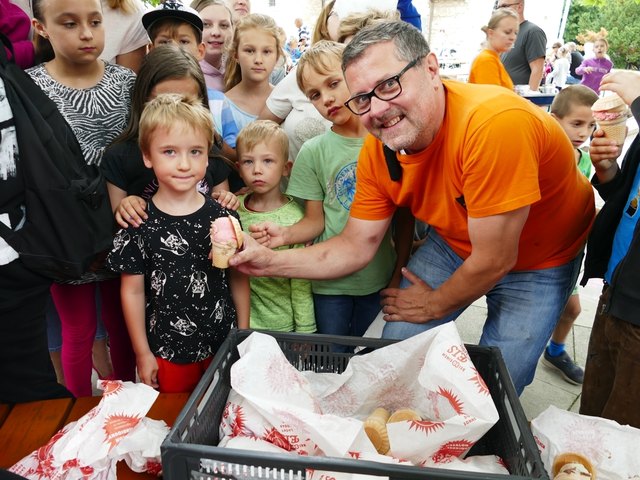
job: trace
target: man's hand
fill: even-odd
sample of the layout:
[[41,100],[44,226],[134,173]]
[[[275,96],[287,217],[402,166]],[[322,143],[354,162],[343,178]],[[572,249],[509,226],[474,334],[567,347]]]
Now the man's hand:
[[142,355],[136,355],[137,372],[141,382],[154,388],[158,388],[159,385],[157,379],[158,365],[155,357],[151,351]]
[[229,259],[229,265],[235,267],[238,271],[251,276],[270,276],[269,268],[272,258],[275,253],[274,251],[260,244],[247,233],[243,233],[244,237],[243,247],[241,251],[237,253]]
[[601,79],[600,89],[606,91],[611,91],[617,93],[624,101],[629,106],[640,94],[640,72],[627,70],[617,70],[606,75]]
[[133,195],[123,198],[115,212],[115,217],[116,221],[121,227],[126,228],[130,225],[138,228],[148,217],[146,211],[146,202],[140,197]]
[[428,298],[433,289],[416,275],[411,272],[406,268],[402,268],[402,275],[412,284],[405,289],[388,288],[381,291],[384,316],[384,321],[403,321],[413,323],[424,323],[435,318],[429,313],[428,304]]
[[274,248],[285,245],[284,232],[284,227],[272,222],[261,222],[249,226],[250,235],[259,243],[264,246],[270,248]]

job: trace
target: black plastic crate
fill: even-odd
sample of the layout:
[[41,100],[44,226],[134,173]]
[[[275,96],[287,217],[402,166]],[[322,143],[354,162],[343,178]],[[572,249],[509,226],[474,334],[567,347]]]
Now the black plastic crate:
[[[277,454],[218,447],[220,422],[230,389],[230,366],[240,358],[236,347],[252,332],[245,330],[234,330],[220,348],[213,361],[178,417],[161,448],[164,479],[172,480],[252,480],[256,479],[303,480],[307,478],[306,469],[363,474],[388,478],[394,480],[431,479],[436,480],[456,479],[497,480],[506,478],[527,480],[536,479],[549,480],[516,393],[498,348],[466,345],[472,361],[488,387],[499,414],[499,421],[471,448],[470,455],[499,455],[507,465],[510,475],[485,474],[450,470],[406,466],[343,458]],[[342,373],[353,354],[331,352],[331,344],[361,347],[368,351],[391,344],[394,340],[287,333],[262,332],[274,336],[290,363],[299,370]]]

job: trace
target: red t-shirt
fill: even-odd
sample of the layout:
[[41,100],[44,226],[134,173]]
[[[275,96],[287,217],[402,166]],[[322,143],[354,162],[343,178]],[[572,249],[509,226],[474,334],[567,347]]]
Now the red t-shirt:
[[419,153],[408,155],[397,154],[403,170],[401,182],[391,181],[383,155],[381,142],[370,134],[366,139],[358,161],[356,192],[350,214],[359,219],[378,220],[390,217],[398,206],[409,206],[415,217],[431,225],[459,256],[466,258],[471,252],[467,219],[484,217],[508,212],[530,205],[530,212],[520,239],[518,260],[513,270],[541,269],[561,265],[574,258],[584,244],[595,214],[593,190],[590,184],[577,168],[572,145],[557,121],[540,108],[502,87],[486,85],[472,85],[451,81],[444,81],[446,92],[446,109],[443,123],[431,145]]

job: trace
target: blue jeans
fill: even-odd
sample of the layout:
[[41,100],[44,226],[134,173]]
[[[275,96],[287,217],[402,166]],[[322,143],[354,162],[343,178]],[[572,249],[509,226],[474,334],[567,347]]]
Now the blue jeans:
[[[379,291],[375,293],[361,296],[313,294],[316,323],[318,333],[334,335],[351,336],[362,336],[381,310],[380,296]],[[333,351],[346,352],[350,350],[347,346],[334,345]]]
[[[503,277],[486,295],[488,311],[479,344],[500,348],[518,395],[533,381],[537,363],[569,298],[578,275],[583,255],[561,266],[538,270],[512,272]],[[433,288],[438,288],[464,262],[432,228],[426,241],[409,260],[408,268]],[[422,324],[403,322],[388,322],[383,329],[383,338],[404,339],[456,319],[467,307],[463,307],[443,318]],[[400,288],[407,288],[408,282],[403,279]]]

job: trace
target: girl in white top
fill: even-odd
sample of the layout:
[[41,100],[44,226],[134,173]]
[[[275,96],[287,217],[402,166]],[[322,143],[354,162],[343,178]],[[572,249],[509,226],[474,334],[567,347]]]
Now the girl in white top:
[[553,70],[546,76],[546,84],[553,84],[557,87],[564,88],[566,84],[566,81],[570,71],[570,51],[566,45],[558,48],[556,55],[556,59],[553,65]]
[[146,54],[149,39],[141,21],[144,10],[144,6],[141,0],[101,0],[103,15],[103,24],[105,32],[105,47],[99,58],[107,62],[120,64],[138,73],[142,60]]
[[195,0],[191,5],[199,14],[202,19],[204,27],[203,32],[203,41],[205,44],[205,54],[204,59],[200,61],[200,65],[204,74],[207,87],[219,91],[224,91],[224,78],[225,66],[223,57],[226,45],[230,42],[233,35],[234,30],[231,11],[223,0]]

